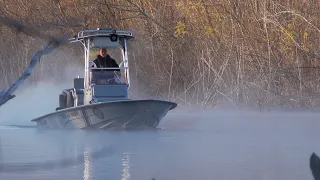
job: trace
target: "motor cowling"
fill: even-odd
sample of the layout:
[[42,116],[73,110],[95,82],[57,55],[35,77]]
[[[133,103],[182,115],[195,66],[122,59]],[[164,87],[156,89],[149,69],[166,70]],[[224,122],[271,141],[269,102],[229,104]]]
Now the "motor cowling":
[[74,107],[74,100],[72,92],[72,89],[66,89],[62,91],[62,92],[59,96],[59,107],[55,109],[57,110],[64,109],[66,108],[73,107]]

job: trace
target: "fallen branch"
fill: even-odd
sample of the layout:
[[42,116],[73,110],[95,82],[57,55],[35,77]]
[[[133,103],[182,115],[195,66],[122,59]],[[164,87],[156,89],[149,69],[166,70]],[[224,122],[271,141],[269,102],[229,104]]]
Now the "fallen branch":
[[51,52],[65,42],[65,41],[68,37],[69,36],[65,36],[57,42],[51,41],[46,45],[44,49],[40,50],[39,49],[31,59],[31,61],[29,65],[20,77],[10,86],[8,90],[0,92],[0,106],[2,105],[11,99],[15,97],[16,96],[11,94],[28,78],[34,68],[39,61],[40,63],[40,59],[42,55],[47,54]]
[[0,17],[0,24],[4,24],[11,28],[28,35],[45,39],[49,41],[45,47],[41,50],[38,50],[31,59],[31,62],[21,76],[6,90],[0,90],[0,106],[1,106],[16,96],[12,94],[26,79],[27,79],[38,62],[39,62],[42,55],[50,53],[61,45],[69,38],[69,36],[65,36],[60,39],[56,39],[53,37],[40,32],[19,22],[20,21],[13,20],[8,18]]
[[320,158],[314,153],[312,153],[312,154],[309,161],[309,165],[313,176],[315,180],[320,180]]

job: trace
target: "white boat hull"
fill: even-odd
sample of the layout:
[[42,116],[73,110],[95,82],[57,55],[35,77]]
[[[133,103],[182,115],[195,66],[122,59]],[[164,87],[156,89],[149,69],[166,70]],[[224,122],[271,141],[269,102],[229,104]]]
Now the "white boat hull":
[[125,100],[121,101],[105,102],[88,105],[78,106],[57,111],[32,120],[32,121],[36,122],[39,128],[68,129],[135,129],[156,128],[160,122],[161,119],[166,115],[168,111],[176,107],[178,105],[172,102],[159,100]]

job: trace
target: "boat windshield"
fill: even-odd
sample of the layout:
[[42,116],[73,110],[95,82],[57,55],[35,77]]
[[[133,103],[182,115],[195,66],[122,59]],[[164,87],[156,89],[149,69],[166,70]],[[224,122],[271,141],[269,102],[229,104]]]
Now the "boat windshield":
[[[128,78],[128,69],[125,65],[123,60],[124,57],[122,48],[119,46],[115,48],[99,48],[101,47],[90,48],[89,55],[88,59],[92,59],[88,62],[89,64],[89,68],[88,66],[89,74],[89,84],[102,85],[111,85],[124,84],[129,85]],[[108,57],[107,59],[101,58],[103,57]],[[115,62],[117,66],[115,66],[114,62]]]
[[90,73],[91,75],[91,84],[102,85],[112,85],[123,84],[127,84],[124,78],[124,76],[122,72],[120,71],[113,71],[109,70],[107,71],[103,71],[95,69],[92,69]]

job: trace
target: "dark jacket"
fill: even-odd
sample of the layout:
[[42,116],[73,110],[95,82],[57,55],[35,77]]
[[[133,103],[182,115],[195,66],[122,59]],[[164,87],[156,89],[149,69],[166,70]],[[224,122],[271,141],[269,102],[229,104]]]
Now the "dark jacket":
[[[114,59],[113,59],[108,55],[105,57],[100,56],[102,55],[97,55],[97,57],[93,62],[96,64],[97,68],[105,68],[114,67],[119,68],[119,66]],[[97,70],[100,71],[121,71],[118,69],[106,69],[104,70]]]

